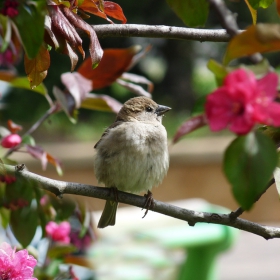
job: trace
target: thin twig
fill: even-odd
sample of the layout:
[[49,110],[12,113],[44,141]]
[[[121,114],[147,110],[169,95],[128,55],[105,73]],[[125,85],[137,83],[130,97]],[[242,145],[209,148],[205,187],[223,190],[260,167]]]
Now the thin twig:
[[[49,108],[43,116],[26,131],[22,136],[22,138],[28,135],[31,135],[43,122],[53,114],[59,110],[60,108],[59,104],[57,103],[56,103],[51,107]],[[4,156],[4,158],[8,157],[10,155],[15,151],[19,149],[21,146],[21,144],[18,145],[12,148],[10,148]]]
[[[232,220],[229,214],[221,214],[195,211],[182,208],[155,200],[154,201],[154,207],[149,210],[159,213],[182,220],[186,221],[189,225],[193,226],[197,223],[208,223],[225,225],[255,234],[264,237],[265,239],[280,238],[280,228],[265,226],[244,219],[238,218]],[[20,168],[16,171],[15,166],[5,165],[5,168],[0,169],[0,173],[5,171],[16,176],[18,178],[22,177],[32,182],[37,183],[37,186],[51,192],[60,197],[64,194],[71,194],[97,198],[107,200],[114,200],[115,198],[108,188],[99,187],[77,183],[60,181],[51,179],[41,176]],[[118,194],[118,198],[119,202],[142,208],[146,201],[145,197],[119,191]]]
[[174,39],[185,40],[205,41],[220,42],[229,42],[230,37],[225,30],[207,29],[200,29],[180,27],[169,26],[159,25],[154,26],[134,24],[113,24],[111,25],[107,24],[105,25],[93,25],[94,30],[99,38],[112,37],[135,37],[158,38]]

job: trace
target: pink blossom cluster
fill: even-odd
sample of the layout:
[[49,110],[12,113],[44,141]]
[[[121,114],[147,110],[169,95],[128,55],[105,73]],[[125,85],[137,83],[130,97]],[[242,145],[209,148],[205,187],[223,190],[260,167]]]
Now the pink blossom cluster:
[[45,230],[46,230],[47,235],[54,241],[63,243],[68,244],[70,243],[70,233],[71,227],[69,222],[65,221],[58,224],[52,221],[50,221],[46,226]]
[[272,126],[280,126],[280,103],[275,101],[277,94],[278,76],[274,73],[269,73],[258,81],[252,72],[241,69],[237,69],[227,75],[222,86],[207,96],[206,105],[206,115],[211,131],[219,131],[227,127],[233,132],[239,135],[248,134],[256,124],[262,124]]
[[29,255],[27,250],[21,250],[17,252],[13,249],[11,247],[8,243],[5,242],[0,245],[0,280],[37,280],[37,278],[32,277],[34,268],[37,262],[33,256]]

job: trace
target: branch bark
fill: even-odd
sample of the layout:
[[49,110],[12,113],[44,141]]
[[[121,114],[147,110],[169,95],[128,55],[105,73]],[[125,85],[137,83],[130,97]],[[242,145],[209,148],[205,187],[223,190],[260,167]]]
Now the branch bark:
[[[189,226],[193,226],[197,223],[208,223],[225,225],[245,231],[264,237],[265,239],[280,238],[280,228],[262,225],[240,218],[232,219],[230,214],[223,214],[203,212],[196,211],[185,209],[155,200],[154,201],[154,206],[151,210],[162,214],[188,222]],[[0,168],[0,174],[4,170],[11,175],[15,175],[19,179],[21,177],[34,182],[40,187],[55,194],[57,196],[61,197],[65,194],[71,194],[97,198],[107,200],[114,200],[115,198],[108,188],[99,187],[77,183],[60,181],[47,178],[28,171],[20,166],[19,168],[5,164],[4,168]],[[145,203],[145,197],[119,191],[118,194],[118,198],[119,202],[142,208]]]
[[193,40],[203,42],[203,41],[220,42],[229,42],[230,37],[227,33],[227,31],[222,29],[218,30],[214,29],[200,29],[180,27],[158,25],[154,26],[134,24],[114,24],[110,25],[106,24],[104,25],[93,25],[94,30],[99,38],[112,37],[135,37],[158,38],[172,39],[187,40]]

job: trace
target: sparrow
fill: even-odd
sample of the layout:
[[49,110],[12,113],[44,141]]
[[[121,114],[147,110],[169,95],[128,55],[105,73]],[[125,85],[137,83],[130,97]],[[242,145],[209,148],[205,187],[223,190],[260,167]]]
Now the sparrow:
[[[96,153],[94,157],[94,169],[95,175],[99,183],[103,183],[106,187],[136,194],[143,192],[148,192],[148,196],[152,194],[150,190],[161,183],[169,168],[169,158],[166,129],[162,124],[162,116],[172,108],[165,106],[159,105],[151,99],[146,97],[136,97],[126,101],[117,115],[115,122],[105,130],[101,138],[95,145]],[[115,225],[116,213],[118,204],[117,197],[117,193],[115,190],[116,201],[107,201],[98,224],[98,228],[102,228]]]

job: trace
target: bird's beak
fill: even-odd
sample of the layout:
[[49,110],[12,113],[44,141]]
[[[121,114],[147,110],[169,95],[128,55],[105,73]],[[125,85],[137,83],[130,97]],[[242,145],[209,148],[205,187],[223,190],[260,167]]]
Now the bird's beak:
[[171,108],[166,106],[160,105],[158,105],[158,106],[155,112],[156,112],[157,115],[160,116],[169,111],[170,109],[171,111]]

